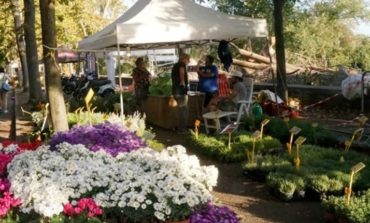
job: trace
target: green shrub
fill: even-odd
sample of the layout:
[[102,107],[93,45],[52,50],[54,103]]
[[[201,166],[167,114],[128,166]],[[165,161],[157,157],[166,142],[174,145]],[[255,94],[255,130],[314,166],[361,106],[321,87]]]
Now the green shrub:
[[[219,160],[229,162],[233,162],[242,161],[246,159],[246,149],[251,149],[253,142],[252,138],[245,132],[237,133],[232,135],[232,142],[231,149],[228,148],[228,135],[219,135],[213,136],[200,133],[197,140],[194,131],[190,136],[189,143],[191,143],[194,148],[200,149],[202,153],[209,156],[214,157]],[[265,154],[266,153],[275,152],[281,150],[281,144],[278,140],[268,136],[256,142],[256,154],[259,153]]]
[[361,194],[352,196],[350,200],[350,205],[347,205],[344,196],[338,197],[334,196],[330,196],[323,199],[323,205],[328,212],[336,214],[338,217],[343,218],[348,221],[354,223],[366,223],[370,222],[370,190],[365,191],[367,192]]

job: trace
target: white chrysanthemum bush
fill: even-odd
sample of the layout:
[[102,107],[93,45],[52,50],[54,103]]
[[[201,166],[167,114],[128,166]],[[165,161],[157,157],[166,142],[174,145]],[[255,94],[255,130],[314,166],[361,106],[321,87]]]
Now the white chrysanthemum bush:
[[67,203],[75,204],[81,198],[92,197],[96,204],[104,208],[104,212],[126,216],[127,220],[142,221],[154,221],[179,220],[190,216],[194,209],[213,199],[210,192],[217,182],[218,170],[213,166],[201,166],[197,157],[187,155],[184,147],[180,146],[169,147],[161,152],[156,152],[149,148],[143,148],[127,153],[121,153],[114,157],[104,151],[93,152],[82,145],[73,145],[66,143],[57,144],[57,150],[51,151],[48,146],[42,146],[35,151],[27,151],[16,156],[8,166],[8,177],[11,184],[10,190],[21,202],[20,211],[26,213],[35,212],[46,217],[51,217],[61,214]]

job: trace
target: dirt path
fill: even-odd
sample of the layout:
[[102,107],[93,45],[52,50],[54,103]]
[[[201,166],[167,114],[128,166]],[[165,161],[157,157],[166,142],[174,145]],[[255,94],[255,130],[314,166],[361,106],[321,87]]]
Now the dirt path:
[[[197,155],[203,165],[215,165],[219,170],[219,180],[214,192],[215,197],[221,202],[236,211],[242,218],[242,223],[265,223],[269,222],[300,223],[310,223],[323,222],[324,211],[319,202],[312,202],[306,201],[285,203],[277,199],[269,193],[264,184],[252,181],[243,176],[241,163],[235,163],[227,164],[218,162],[202,155],[198,152],[196,148],[187,148],[188,153]],[[158,140],[168,146],[180,144],[186,146],[186,137],[183,135],[178,135],[173,132],[159,128],[153,128]]]
[[[23,115],[19,106],[25,104],[27,101],[27,94],[18,90],[17,89],[15,98],[16,106],[16,137],[17,141],[26,141],[29,135],[32,131],[32,123],[30,123],[30,117]],[[7,96],[8,96],[8,113],[5,113],[1,112],[0,115],[0,141],[4,140],[5,139],[9,139],[11,131],[11,127],[13,111],[12,106],[14,102],[14,100],[12,96],[12,92],[9,92]]]

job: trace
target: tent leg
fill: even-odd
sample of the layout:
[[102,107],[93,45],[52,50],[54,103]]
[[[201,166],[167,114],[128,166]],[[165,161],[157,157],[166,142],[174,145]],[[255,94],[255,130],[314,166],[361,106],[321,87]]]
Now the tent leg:
[[120,113],[122,119],[124,116],[124,110],[123,93],[122,78],[121,74],[120,57],[120,46],[117,42],[117,50],[118,52],[117,57],[118,75],[119,79],[120,95],[120,111],[121,109]]

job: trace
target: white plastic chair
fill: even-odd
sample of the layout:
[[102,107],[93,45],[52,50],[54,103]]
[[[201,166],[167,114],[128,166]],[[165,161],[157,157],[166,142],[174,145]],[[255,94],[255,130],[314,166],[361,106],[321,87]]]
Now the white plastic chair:
[[[203,114],[203,116],[206,132],[208,134],[210,128],[216,129],[216,131],[221,131],[221,126],[220,119],[226,117],[228,122],[233,122],[239,125],[241,118],[244,114],[249,115],[250,108],[252,103],[252,99],[254,84],[254,80],[251,78],[243,78],[243,82],[245,85],[246,91],[246,95],[244,100],[241,100],[237,102],[237,108],[235,108],[235,111],[218,111],[210,112]],[[209,124],[207,120],[214,120],[215,124],[213,125]]]
[[243,78],[243,83],[245,84],[246,90],[246,96],[244,100],[241,100],[237,102],[238,106],[238,111],[236,121],[238,123],[240,123],[241,117],[245,114],[249,116],[249,112],[251,107],[252,101],[253,92],[254,88],[254,79],[252,78]]

